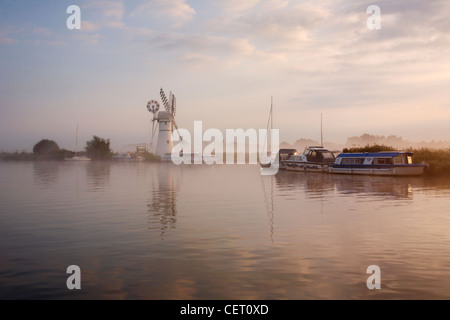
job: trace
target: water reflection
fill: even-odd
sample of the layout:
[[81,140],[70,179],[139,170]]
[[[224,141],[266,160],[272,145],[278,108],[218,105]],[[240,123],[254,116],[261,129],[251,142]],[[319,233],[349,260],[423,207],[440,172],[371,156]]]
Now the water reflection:
[[162,237],[168,229],[175,229],[177,220],[176,195],[176,185],[174,175],[174,171],[176,168],[170,164],[162,164],[164,165],[152,166],[150,167],[152,180],[152,193],[147,205],[149,216],[149,220],[152,226],[150,229],[159,229]]
[[274,238],[273,240],[274,230],[274,176],[262,176],[261,174],[261,184],[263,189],[264,199],[264,203],[266,208],[270,229],[270,239],[273,244]]
[[48,187],[54,184],[58,181],[59,171],[60,168],[58,162],[38,161],[34,161],[33,164],[34,181],[39,185],[44,187]]
[[99,192],[107,190],[109,185],[109,181],[111,168],[111,162],[91,162],[86,164],[79,164],[81,165],[85,165],[86,167],[87,183],[87,187],[88,191],[93,192]]
[[374,196],[386,198],[410,200],[413,200],[413,185],[411,180],[402,178],[379,177],[349,176],[345,176],[339,177],[335,180],[337,191],[341,194],[359,194],[362,196]]
[[399,178],[391,177],[364,176],[333,175],[313,173],[295,173],[282,171],[276,175],[276,182],[278,189],[282,192],[290,192],[294,190],[305,192],[307,198],[315,198],[320,199],[334,193],[341,195],[355,195],[373,197],[381,197],[386,198],[412,200],[414,188],[423,188],[425,182],[423,178],[411,178],[403,177]]
[[[139,163],[0,163],[0,298],[137,299],[363,299],[394,299],[450,298],[450,214],[450,184],[448,180],[436,181],[424,178],[402,178],[350,176],[281,172],[276,176],[260,177],[258,169],[250,166],[182,167],[163,164]],[[83,289],[78,294],[65,289],[65,270],[69,264],[79,264],[83,271]],[[382,267],[382,290],[372,293],[365,287],[367,266],[374,264]],[[79,181],[79,196],[75,199],[72,192]]]

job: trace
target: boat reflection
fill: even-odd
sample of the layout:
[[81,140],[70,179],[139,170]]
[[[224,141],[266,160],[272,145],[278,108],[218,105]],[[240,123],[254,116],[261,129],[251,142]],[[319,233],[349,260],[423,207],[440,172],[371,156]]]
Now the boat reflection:
[[334,191],[335,187],[335,183],[333,180],[331,175],[319,173],[309,172],[305,173],[301,172],[297,172],[279,171],[276,176],[276,181],[277,187],[282,194],[288,193],[292,191],[297,191],[306,192],[307,196],[310,196],[316,198],[321,198]]
[[363,176],[347,176],[311,173],[303,173],[279,172],[276,176],[276,181],[278,189],[282,192],[292,190],[304,191],[308,197],[321,198],[334,193],[339,195],[356,194],[363,196],[376,197],[380,197],[392,199],[398,199],[413,200],[413,188],[422,188],[424,184],[423,178],[405,177],[401,177]]

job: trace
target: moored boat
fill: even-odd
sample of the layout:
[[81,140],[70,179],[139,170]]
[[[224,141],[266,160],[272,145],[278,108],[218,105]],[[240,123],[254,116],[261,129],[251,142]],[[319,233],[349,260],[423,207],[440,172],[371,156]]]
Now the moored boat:
[[290,156],[287,160],[281,161],[287,170],[291,171],[314,172],[320,172],[327,173],[330,167],[335,161],[335,157],[333,153],[327,149],[322,147],[307,147],[302,155],[297,153]]
[[329,167],[329,173],[340,174],[378,175],[393,176],[415,176],[422,175],[428,166],[427,164],[413,164],[413,152],[394,152],[364,153],[343,153],[338,156],[334,164]]
[[277,156],[278,156],[279,164],[279,169],[283,170],[287,169],[286,160],[287,160],[292,156],[297,155],[299,154],[297,150],[295,149],[280,149]]

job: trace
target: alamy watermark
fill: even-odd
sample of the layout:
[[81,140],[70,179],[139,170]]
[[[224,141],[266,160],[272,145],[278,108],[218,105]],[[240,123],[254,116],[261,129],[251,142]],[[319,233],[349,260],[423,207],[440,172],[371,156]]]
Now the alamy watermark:
[[[66,13],[70,15],[66,21],[66,25],[69,30],[75,30],[73,29],[80,30],[81,28],[81,8],[77,5],[71,5],[67,7]],[[381,30],[381,8],[377,5],[370,5],[365,12],[370,15],[367,20],[366,24],[368,29],[373,30]]]
[[79,6],[75,5],[71,5],[67,8],[66,12],[67,14],[71,14],[68,18],[66,22],[66,25],[69,30],[75,30],[73,29],[80,30],[81,28],[81,10]]
[[194,135],[193,140],[190,132],[185,129],[179,129],[174,131],[172,137],[174,144],[171,155],[172,162],[177,165],[184,164],[207,164],[207,165],[220,164],[258,164],[258,159],[260,164],[266,164],[262,169],[261,174],[266,175],[273,175],[277,173],[279,168],[278,158],[279,144],[279,129],[273,129],[269,130],[265,129],[249,129],[245,131],[242,129],[226,129],[225,135],[218,129],[208,129],[203,132],[203,126],[202,121],[194,121]]
[[368,29],[373,30],[380,30],[381,28],[381,10],[379,6],[375,5],[371,5],[366,9],[367,14],[371,14],[368,18],[366,24]]
[[69,290],[81,290],[81,270],[79,266],[75,265],[72,265],[67,268],[66,273],[72,275],[67,278],[66,285]]
[[379,266],[374,265],[367,267],[366,273],[371,275],[367,280],[366,284],[368,289],[371,290],[375,290],[373,289],[380,290],[381,288],[381,270]]

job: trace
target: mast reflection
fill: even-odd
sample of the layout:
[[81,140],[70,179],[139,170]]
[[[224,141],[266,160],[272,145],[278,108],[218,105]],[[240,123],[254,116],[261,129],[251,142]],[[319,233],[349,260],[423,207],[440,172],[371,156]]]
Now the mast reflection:
[[261,176],[261,183],[263,190],[264,198],[264,202],[266,209],[269,222],[270,235],[270,239],[273,244],[274,240],[274,237],[273,239],[274,233],[274,176]]

